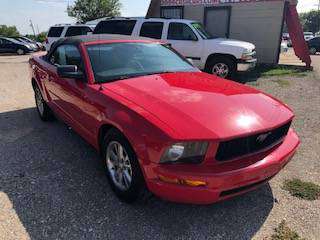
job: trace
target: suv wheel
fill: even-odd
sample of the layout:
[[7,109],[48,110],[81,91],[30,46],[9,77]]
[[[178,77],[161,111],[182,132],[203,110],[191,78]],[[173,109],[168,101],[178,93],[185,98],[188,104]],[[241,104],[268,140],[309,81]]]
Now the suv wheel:
[[222,78],[226,78],[230,79],[231,78],[235,75],[236,71],[236,65],[234,61],[230,58],[226,57],[217,57],[210,59],[206,67],[205,71],[208,73],[218,76]]
[[104,162],[105,170],[108,179],[112,189],[118,197],[121,200],[128,203],[131,203],[137,200],[146,200],[146,197],[150,196],[150,192],[147,190],[144,179],[137,157],[128,140],[124,137],[122,133],[116,129],[112,129],[107,132],[104,138],[102,145],[102,154]]
[[25,53],[26,52],[22,49],[17,49],[16,53],[19,55],[24,55]]
[[310,49],[309,48],[310,54],[315,55],[317,53],[317,49],[314,47],[312,47]]

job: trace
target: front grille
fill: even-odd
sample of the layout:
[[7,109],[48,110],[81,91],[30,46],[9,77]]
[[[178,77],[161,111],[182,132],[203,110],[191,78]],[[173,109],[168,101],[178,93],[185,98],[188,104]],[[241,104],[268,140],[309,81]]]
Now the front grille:
[[289,129],[292,123],[290,122],[276,129],[267,132],[261,133],[251,136],[235,139],[228,141],[220,143],[217,151],[216,158],[217,161],[226,161],[231,160],[247,155],[253,154],[261,151],[270,149],[280,143],[288,133]]

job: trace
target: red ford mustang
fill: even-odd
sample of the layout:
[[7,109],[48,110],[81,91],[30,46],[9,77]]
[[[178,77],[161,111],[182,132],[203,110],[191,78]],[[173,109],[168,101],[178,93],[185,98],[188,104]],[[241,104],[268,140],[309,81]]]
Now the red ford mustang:
[[203,73],[198,70],[166,44],[145,40],[132,40],[117,36],[97,36],[77,37],[58,41],[47,55],[33,57],[30,61],[33,88],[35,93],[36,105],[41,119],[45,121],[56,115],[69,125],[101,153],[108,178],[112,188],[119,198],[129,203],[151,192],[164,199],[177,202],[201,204],[208,204],[235,196],[257,188],[275,176],[292,158],[299,144],[299,140],[295,132],[290,128],[294,115],[288,107],[275,99],[255,89]]

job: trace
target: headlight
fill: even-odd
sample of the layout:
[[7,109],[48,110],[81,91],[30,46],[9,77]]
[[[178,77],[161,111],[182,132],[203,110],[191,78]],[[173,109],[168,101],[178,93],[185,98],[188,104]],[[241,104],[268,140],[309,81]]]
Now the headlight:
[[243,60],[250,60],[254,58],[252,57],[254,57],[256,53],[255,50],[248,50],[248,49],[244,51],[241,58]]
[[204,159],[208,146],[208,142],[186,142],[184,143],[178,143],[174,144],[167,149],[163,155],[160,161],[160,163],[201,163]]

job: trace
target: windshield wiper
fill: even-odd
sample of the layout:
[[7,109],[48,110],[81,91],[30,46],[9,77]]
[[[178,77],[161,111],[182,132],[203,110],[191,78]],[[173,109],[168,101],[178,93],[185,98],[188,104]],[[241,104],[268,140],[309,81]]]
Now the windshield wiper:
[[158,71],[160,72],[156,72],[146,73],[145,76],[153,75],[160,74],[175,73],[177,73],[177,71]]

